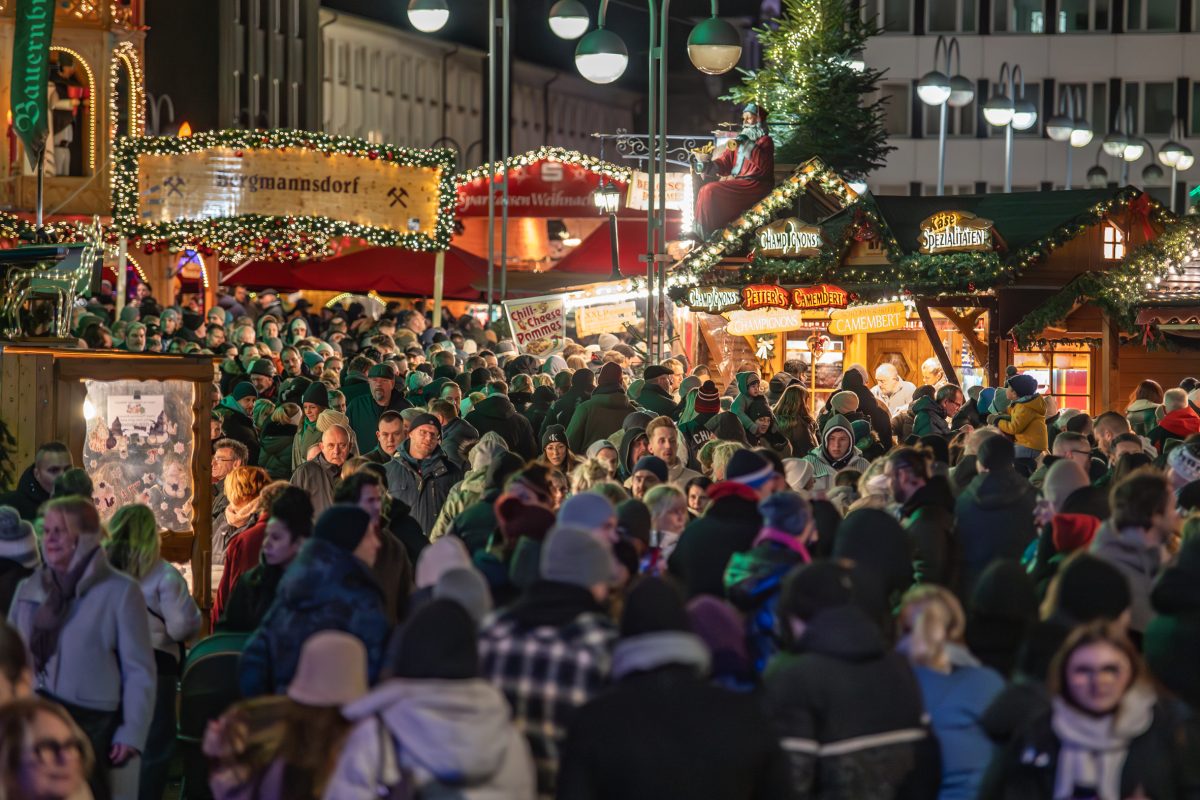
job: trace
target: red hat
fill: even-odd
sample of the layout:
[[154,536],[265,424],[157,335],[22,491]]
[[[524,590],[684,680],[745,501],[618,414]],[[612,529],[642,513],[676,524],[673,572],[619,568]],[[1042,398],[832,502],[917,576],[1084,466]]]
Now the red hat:
[[697,413],[710,413],[714,414],[720,412],[720,395],[716,386],[712,380],[706,380],[700,387],[695,403],[695,409]]
[[1052,519],[1052,541],[1057,551],[1063,555],[1088,548],[1101,524],[1100,520],[1090,515],[1084,514],[1056,514]]

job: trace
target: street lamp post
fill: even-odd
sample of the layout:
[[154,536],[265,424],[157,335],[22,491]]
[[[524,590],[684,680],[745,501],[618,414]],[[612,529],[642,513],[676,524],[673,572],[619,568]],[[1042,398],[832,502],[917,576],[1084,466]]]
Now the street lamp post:
[[[667,54],[670,0],[661,0],[660,7],[652,0],[647,0],[649,53],[648,78],[648,133],[649,155],[647,162],[647,274],[649,293],[646,336],[649,356],[656,361],[661,359],[665,339],[662,315],[666,280],[667,256],[665,252],[666,223],[667,95]],[[628,50],[620,37],[604,28],[610,0],[601,0],[597,21],[598,27],[581,38],[576,50],[576,64],[583,77],[595,83],[611,83],[619,78],[628,64]],[[719,18],[717,0],[711,0],[711,17],[697,25],[689,35],[688,52],[693,65],[706,74],[721,74],[734,67],[741,55],[741,40],[735,28]]]
[[[1170,198],[1170,209],[1173,214],[1176,209],[1176,184],[1178,171],[1185,171],[1191,167],[1194,162],[1194,156],[1189,148],[1174,139],[1170,139],[1160,147],[1157,156],[1160,163],[1171,169]],[[1177,135],[1183,139],[1184,133],[1182,120],[1178,119],[1172,124],[1172,136]]]
[[1080,87],[1067,87],[1059,99],[1058,114],[1046,121],[1046,133],[1052,140],[1067,143],[1067,151],[1065,189],[1072,189],[1072,169],[1073,149],[1088,146],[1094,135],[1091,125],[1083,116],[1082,91]]
[[[974,88],[970,81],[960,74],[950,77],[952,53],[956,74],[961,72],[961,56],[957,39],[938,36],[935,46],[934,61],[934,70],[924,75],[918,83],[917,92],[921,100],[928,105],[939,107],[939,131],[937,195],[944,195],[945,152],[946,146],[948,107],[961,107],[970,103],[974,97]],[[944,71],[938,69],[942,62],[938,56],[944,52]]]
[[1122,168],[1121,181],[1122,185],[1128,185],[1130,165],[1140,159],[1145,152],[1148,142],[1137,135],[1135,131],[1135,110],[1131,104],[1125,108],[1124,114],[1126,129],[1126,134],[1123,139],[1123,146],[1120,156],[1122,160]]
[[986,121],[994,127],[1005,127],[1005,193],[1012,193],[1013,134],[1014,130],[1026,130],[1034,126],[1037,120],[1037,112],[1033,104],[1025,99],[1023,76],[1020,66],[1015,64],[1010,68],[1006,61],[1001,67],[998,85],[998,93],[993,95],[985,102],[983,113]]

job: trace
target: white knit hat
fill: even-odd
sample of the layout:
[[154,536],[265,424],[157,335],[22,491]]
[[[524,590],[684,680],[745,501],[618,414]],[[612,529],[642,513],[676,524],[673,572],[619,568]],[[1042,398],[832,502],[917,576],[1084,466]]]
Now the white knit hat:
[[1200,444],[1182,444],[1174,448],[1168,457],[1168,463],[1171,469],[1187,482],[1200,480]]

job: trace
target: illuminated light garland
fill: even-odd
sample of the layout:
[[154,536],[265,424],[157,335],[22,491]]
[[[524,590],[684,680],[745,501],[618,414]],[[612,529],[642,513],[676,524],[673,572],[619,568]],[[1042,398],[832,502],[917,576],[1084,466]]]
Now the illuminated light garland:
[[113,141],[117,135],[119,120],[117,100],[120,69],[122,63],[126,68],[130,83],[128,95],[130,129],[135,136],[143,136],[145,132],[145,114],[144,75],[136,49],[132,42],[120,42],[113,51],[110,63],[109,88],[109,142]]
[[343,301],[352,296],[352,292],[343,292],[336,295],[324,304],[324,308],[331,309],[338,305]]
[[[326,256],[332,249],[332,240],[342,237],[357,238],[371,245],[429,252],[448,249],[452,233],[456,197],[453,172],[454,154],[448,149],[412,149],[316,132],[287,129],[264,130],[213,130],[188,137],[119,137],[115,148],[112,175],[114,229],[145,251],[214,248],[229,260],[266,259],[293,261]],[[173,155],[198,151],[210,148],[231,148],[236,150],[291,148],[384,161],[399,166],[439,169],[437,222],[433,234],[395,230],[320,216],[293,215],[279,216],[253,215],[203,220],[184,220],[147,224],[138,221],[138,160],[141,155]]]
[[68,47],[60,45],[51,45],[50,50],[66,53],[74,58],[77,64],[81,66],[86,76],[88,93],[88,127],[89,131],[87,155],[89,171],[95,172],[96,164],[96,154],[97,142],[96,138],[97,118],[96,106],[98,101],[96,82],[92,68],[80,53]]
[[632,176],[633,170],[629,167],[611,163],[592,156],[560,147],[545,146],[519,155],[515,155],[500,161],[484,164],[454,176],[456,186],[462,186],[473,181],[488,177],[489,173],[498,177],[504,165],[511,171],[543,160],[556,161],[583,167],[596,174],[627,184]]

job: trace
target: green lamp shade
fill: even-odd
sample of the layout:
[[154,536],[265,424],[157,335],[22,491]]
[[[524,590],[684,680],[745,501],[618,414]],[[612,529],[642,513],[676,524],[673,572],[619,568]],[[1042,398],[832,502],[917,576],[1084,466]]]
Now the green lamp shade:
[[690,59],[695,67],[703,73],[713,75],[724,74],[734,67],[740,59],[742,51],[742,42],[740,34],[730,23],[718,18],[712,17],[698,23],[689,35],[687,46]]
[[575,59],[578,70],[585,79],[598,84],[612,83],[621,77],[628,64],[628,51],[622,39],[614,33],[602,28],[598,28],[582,37],[577,45]]

